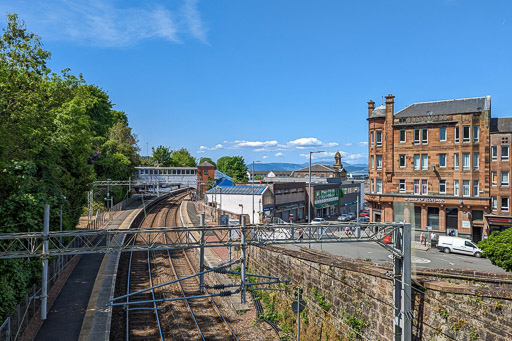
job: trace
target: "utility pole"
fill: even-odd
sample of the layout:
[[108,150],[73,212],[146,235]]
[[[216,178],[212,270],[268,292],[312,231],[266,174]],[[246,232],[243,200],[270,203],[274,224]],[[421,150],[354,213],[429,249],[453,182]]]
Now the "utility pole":
[[48,242],[49,232],[49,225],[50,205],[45,203],[44,210],[44,220],[43,237],[42,262],[43,269],[42,278],[41,304],[41,319],[45,320],[47,316],[47,309],[48,287],[48,256],[49,246]]
[[202,229],[200,235],[200,267],[199,272],[201,273],[200,276],[200,292],[204,292],[204,273],[203,275],[204,267],[204,262],[205,254],[204,256],[205,249],[204,251],[205,243],[205,213],[203,212],[200,216],[200,225]]

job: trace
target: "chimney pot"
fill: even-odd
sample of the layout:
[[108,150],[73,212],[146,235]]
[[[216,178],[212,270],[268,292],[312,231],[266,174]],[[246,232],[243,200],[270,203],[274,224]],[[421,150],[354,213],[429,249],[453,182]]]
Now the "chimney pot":
[[370,117],[372,112],[374,111],[375,106],[375,102],[371,100],[368,103],[368,117]]
[[387,104],[390,103],[388,104],[394,103],[394,98],[396,97],[391,94],[388,94],[386,97],[386,104]]

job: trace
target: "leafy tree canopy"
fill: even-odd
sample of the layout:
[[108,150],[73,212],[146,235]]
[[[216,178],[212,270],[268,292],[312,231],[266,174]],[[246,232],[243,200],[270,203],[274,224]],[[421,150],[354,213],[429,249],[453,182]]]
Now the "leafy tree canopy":
[[229,176],[233,178],[237,182],[247,182],[248,178],[247,177],[247,171],[248,169],[242,156],[225,156],[217,159],[217,169]]
[[161,166],[168,167],[170,167],[172,162],[172,152],[169,147],[166,147],[162,145],[161,145],[156,148],[152,147],[152,156],[151,158],[153,162]]
[[211,158],[207,157],[203,157],[201,158],[200,159],[199,164],[204,163],[202,162],[207,162],[211,164],[216,168],[216,164]]
[[197,165],[196,159],[192,156],[188,150],[184,148],[180,149],[172,152],[172,166],[181,167],[196,167]]
[[478,243],[478,246],[484,251],[483,255],[491,260],[492,264],[496,265],[511,273],[512,269],[512,228],[509,228],[501,232],[496,231],[491,234],[488,238]]

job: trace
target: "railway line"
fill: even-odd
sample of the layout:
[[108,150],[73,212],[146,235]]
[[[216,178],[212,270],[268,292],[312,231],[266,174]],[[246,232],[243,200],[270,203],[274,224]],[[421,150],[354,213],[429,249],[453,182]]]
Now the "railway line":
[[[128,295],[124,300],[128,303],[125,308],[115,307],[113,311],[110,340],[239,340],[212,298],[200,298],[161,302],[154,301],[165,298],[186,297],[204,294],[200,291],[198,278],[194,277],[150,290],[145,289],[195,274],[198,261],[195,257],[194,251],[178,250],[168,250],[155,252],[143,251],[126,253],[121,256],[116,283],[115,296]],[[143,228],[171,226],[180,226],[179,215],[179,206],[188,193],[179,193],[161,201],[146,211],[145,217],[138,227]],[[140,301],[148,302],[140,304],[132,304]]]

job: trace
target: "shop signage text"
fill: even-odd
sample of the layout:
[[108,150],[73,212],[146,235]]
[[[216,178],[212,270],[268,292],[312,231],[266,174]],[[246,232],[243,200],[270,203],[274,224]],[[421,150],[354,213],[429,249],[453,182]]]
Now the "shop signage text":
[[445,199],[439,198],[432,198],[414,197],[408,197],[403,199],[406,201],[410,201],[425,202],[445,202]]

